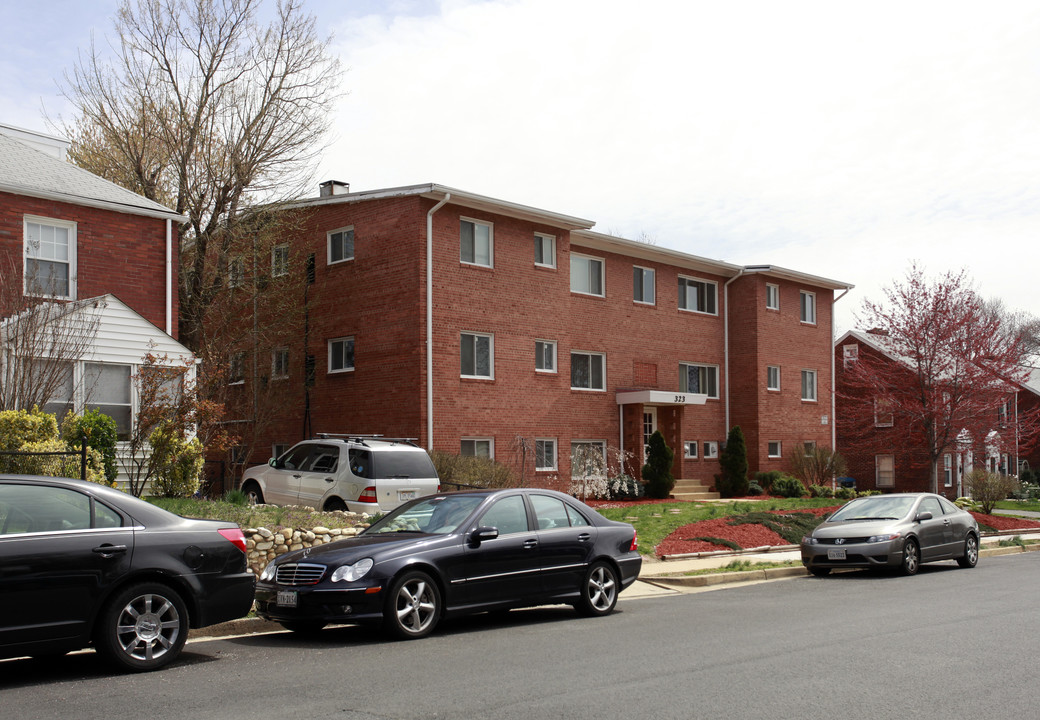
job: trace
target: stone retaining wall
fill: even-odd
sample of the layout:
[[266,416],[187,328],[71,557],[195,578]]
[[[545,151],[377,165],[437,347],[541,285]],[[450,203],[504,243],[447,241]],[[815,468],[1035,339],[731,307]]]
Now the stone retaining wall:
[[273,530],[265,527],[243,529],[246,541],[248,566],[258,578],[266,565],[277,556],[290,551],[316,546],[355,536],[368,525],[361,524],[356,527],[331,529],[323,527],[304,529],[281,528]]

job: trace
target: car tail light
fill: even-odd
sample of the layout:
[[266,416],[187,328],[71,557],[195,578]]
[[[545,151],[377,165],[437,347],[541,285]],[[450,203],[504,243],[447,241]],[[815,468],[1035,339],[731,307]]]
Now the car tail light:
[[237,547],[245,554],[247,551],[246,541],[242,530],[238,528],[227,528],[225,529],[219,529],[218,532],[225,538]]
[[377,503],[377,498],[376,489],[373,485],[365,488],[358,498],[358,502],[371,503]]
[[633,529],[633,536],[630,548],[629,549],[630,552],[634,552],[638,550],[637,532]]

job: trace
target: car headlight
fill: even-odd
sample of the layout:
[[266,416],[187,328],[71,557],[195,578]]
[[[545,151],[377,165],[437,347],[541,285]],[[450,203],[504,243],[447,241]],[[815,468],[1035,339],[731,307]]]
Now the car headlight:
[[352,582],[361,579],[370,571],[375,562],[370,558],[364,558],[351,565],[345,565],[338,568],[332,573],[331,580],[333,582],[345,581]]
[[276,571],[276,566],[274,562],[269,562],[265,567],[262,572],[260,576],[260,581],[270,581],[274,579]]
[[817,539],[811,536],[803,536],[801,543],[807,545],[814,545],[818,543]]
[[867,539],[867,543],[873,543],[884,542],[894,540],[900,537],[900,533],[893,533],[889,534],[884,534],[872,536]]

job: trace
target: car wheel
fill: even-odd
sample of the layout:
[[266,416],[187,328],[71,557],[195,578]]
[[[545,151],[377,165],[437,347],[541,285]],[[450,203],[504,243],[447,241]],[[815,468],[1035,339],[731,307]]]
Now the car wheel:
[[318,620],[312,621],[293,621],[281,622],[282,627],[292,632],[300,634],[314,634],[319,632],[326,626],[326,622]]
[[822,577],[827,575],[831,572],[831,568],[821,567],[813,567],[808,569],[811,574],[818,577]]
[[413,571],[402,575],[394,584],[388,597],[384,611],[384,619],[388,631],[398,638],[407,639],[421,638],[431,633],[438,623],[441,609],[441,601],[439,589],[430,576],[423,572]]
[[614,608],[617,602],[619,582],[616,572],[610,564],[603,562],[598,562],[593,564],[587,572],[580,591],[580,599],[576,607],[579,613],[588,616],[601,616],[609,614]]
[[94,640],[97,651],[112,662],[130,671],[150,671],[165,666],[178,656],[187,638],[189,620],[185,603],[177,592],[168,586],[157,583],[144,583],[128,587],[111,599],[100,615]]
[[972,568],[976,566],[979,555],[979,542],[977,537],[973,534],[969,534],[965,541],[964,555],[956,560],[961,568]]
[[337,511],[346,511],[347,507],[343,500],[338,498],[334,498],[325,503],[324,511],[328,512]]
[[920,551],[916,540],[912,538],[908,538],[905,542],[900,570],[905,575],[913,575],[917,573],[920,565]]
[[242,490],[245,494],[250,505],[264,504],[263,494],[258,484],[251,481],[242,486]]

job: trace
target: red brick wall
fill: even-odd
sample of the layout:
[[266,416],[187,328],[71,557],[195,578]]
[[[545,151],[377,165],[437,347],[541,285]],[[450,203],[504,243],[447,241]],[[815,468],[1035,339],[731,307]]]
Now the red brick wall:
[[[82,299],[112,293],[163,331],[166,327],[166,220],[159,219],[0,192],[0,254],[10,257],[20,274],[22,267],[24,232],[24,215],[30,215],[76,223],[77,264],[77,298]],[[175,319],[178,310],[176,286],[172,294],[172,312]],[[173,262],[178,262],[175,235]],[[177,338],[177,324],[174,320],[171,333]]]
[[[743,275],[730,285],[731,425],[739,425],[745,436],[752,473],[758,470],[790,470],[790,454],[796,446],[809,442],[828,447],[832,445],[831,371],[830,364],[831,342],[832,291],[760,274]],[[816,325],[803,323],[800,319],[800,294],[802,290],[815,293],[817,309]],[[817,374],[817,400],[813,402],[801,400],[801,370],[815,370]],[[766,309],[766,284],[778,285],[780,290],[779,310]],[[767,367],[771,365],[780,367],[780,392],[767,390]],[[781,442],[782,458],[767,458],[769,442]]]
[[[574,245],[568,230],[463,208],[448,203],[433,215],[434,246],[433,333],[434,363],[434,449],[458,453],[461,438],[493,438],[497,460],[517,464],[516,437],[557,440],[558,470],[533,474],[533,457],[527,457],[527,483],[566,488],[570,476],[569,453],[572,440],[604,440],[614,448],[621,442],[616,391],[641,389],[678,390],[680,362],[718,365],[720,398],[724,398],[723,278]],[[415,437],[428,447],[425,395],[425,225],[433,200],[408,197],[314,207],[302,239],[317,256],[309,351],[317,356],[317,379],[311,395],[314,431],[379,433]],[[785,286],[784,309],[795,316],[755,317],[756,299],[748,301],[738,322],[743,350],[753,354],[755,342],[771,344],[771,353],[818,368],[820,402],[806,406],[800,402],[797,375],[785,375],[784,401],[760,421],[756,411],[745,417],[754,432],[765,421],[783,427],[782,441],[815,439],[829,445],[829,426],[820,427],[820,414],[829,414],[830,293],[818,290],[818,325],[810,329],[797,323],[797,286]],[[723,399],[712,399],[702,406],[658,409],[658,423],[676,452],[676,476],[712,481],[719,468],[717,460],[683,460],[683,440],[724,442],[726,435]],[[494,335],[494,378],[460,378],[460,334],[465,332]],[[460,263],[460,220],[464,217],[493,224],[493,268]],[[718,283],[718,316],[679,311],[677,277],[681,274]],[[570,292],[570,251],[605,260],[605,297],[594,297]],[[570,354],[573,350],[606,354],[606,391],[571,390]],[[326,374],[326,339],[348,335],[356,338],[356,369],[349,374]],[[355,231],[355,260],[331,267],[326,264],[326,231],[352,225]],[[764,368],[753,362],[738,373],[754,373],[755,379],[742,385],[733,407],[757,407],[765,393]],[[632,265],[655,269],[656,304],[636,304],[632,298]],[[629,470],[637,475],[641,462],[641,416],[633,411],[626,416],[625,449],[635,454]],[[534,265],[534,232],[556,236],[556,269]],[[534,345],[538,339],[557,343],[557,373],[536,372]],[[271,442],[295,442],[302,432],[298,416],[270,431]],[[758,292],[758,279],[750,279],[730,293],[733,298]]]

